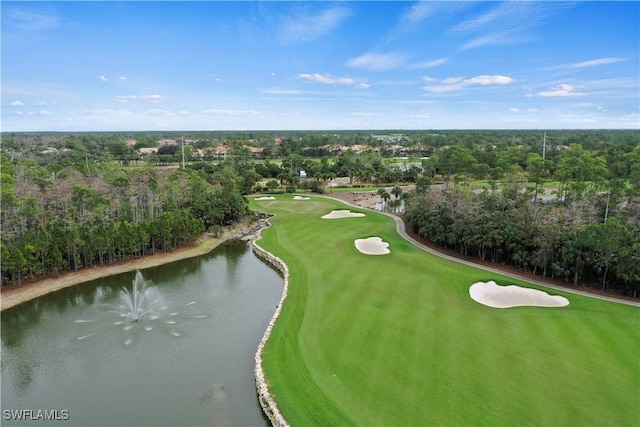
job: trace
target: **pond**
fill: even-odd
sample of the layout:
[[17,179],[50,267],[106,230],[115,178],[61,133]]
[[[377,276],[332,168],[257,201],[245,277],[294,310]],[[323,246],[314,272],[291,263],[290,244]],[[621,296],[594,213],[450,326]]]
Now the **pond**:
[[[97,280],[50,294],[2,312],[1,352],[2,402],[2,425],[127,426],[188,425],[268,425],[257,402],[253,371],[255,351],[282,294],[283,281],[276,271],[255,256],[246,242],[230,241],[206,255],[140,271],[149,291],[146,303],[154,307],[135,322],[120,313],[127,307],[121,294],[123,288],[133,295],[136,271]],[[16,421],[18,416],[29,420]]]

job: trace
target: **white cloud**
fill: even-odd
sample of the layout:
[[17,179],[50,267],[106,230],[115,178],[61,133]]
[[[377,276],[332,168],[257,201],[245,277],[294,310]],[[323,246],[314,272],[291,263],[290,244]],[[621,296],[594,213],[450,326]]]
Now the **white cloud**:
[[107,78],[105,76],[101,75],[97,77],[99,78],[97,79],[99,79],[103,82],[106,82],[107,80]]
[[338,26],[338,25],[352,14],[351,10],[342,6],[337,6],[326,9],[316,14],[312,14],[304,11],[285,18],[280,30],[280,37],[287,42],[307,42],[318,38],[330,32]]
[[348,77],[335,77],[330,74],[323,74],[315,73],[311,74],[307,73],[302,73],[297,76],[303,79],[314,82],[319,83],[334,85],[348,85],[357,86],[363,88],[370,87],[365,83],[358,83],[355,79]]
[[29,112],[26,114],[30,116],[36,115],[41,116],[52,116],[53,114],[53,113],[47,110],[41,110],[37,111]]
[[520,111],[519,108],[509,108],[509,111],[513,113],[518,113]]
[[483,85],[496,84],[500,85],[505,84],[509,84],[514,82],[513,78],[507,76],[497,75],[480,75],[464,81],[470,84],[478,84]]
[[143,100],[155,104],[161,103],[162,101],[166,99],[166,96],[161,95],[157,94],[150,95],[144,95],[140,96],[134,95],[123,95],[115,97],[115,102],[120,103],[126,103],[137,100]]
[[127,103],[130,101],[138,99],[139,98],[135,95],[121,95],[123,96],[118,96],[115,98],[115,102],[120,103]]
[[139,98],[155,104],[159,103],[166,99],[166,96],[161,95],[157,94],[154,94],[150,95],[144,95]]
[[536,93],[537,96],[542,97],[567,97],[584,96],[585,94],[574,90],[576,89],[573,85],[565,84],[561,84],[552,88],[548,91],[544,91]]
[[382,71],[400,67],[405,61],[405,57],[397,53],[393,52],[381,54],[369,52],[349,60],[346,64],[348,67],[357,68],[363,68],[375,71]]
[[603,65],[610,64],[625,61],[627,58],[611,57],[605,57],[607,58],[602,58],[590,60],[582,62],[571,64],[567,67],[572,68],[582,68]]
[[422,88],[424,91],[435,93],[441,93],[450,92],[463,89],[464,88],[477,85],[483,86],[492,85],[506,85],[515,82],[515,79],[507,76],[499,75],[481,75],[470,78],[456,77],[451,77],[443,79],[439,84],[429,85]]
[[126,81],[127,79],[127,77],[125,76],[120,76],[117,78],[121,81]]
[[8,105],[11,107],[22,107],[26,105],[21,101],[19,100],[15,100]]

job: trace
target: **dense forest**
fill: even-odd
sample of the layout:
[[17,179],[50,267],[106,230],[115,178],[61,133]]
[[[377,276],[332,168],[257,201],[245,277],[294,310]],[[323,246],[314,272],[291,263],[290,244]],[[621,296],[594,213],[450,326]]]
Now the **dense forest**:
[[[406,131],[390,130],[385,132],[355,131],[310,132],[298,131],[241,132],[33,133],[3,133],[1,171],[2,284],[15,283],[53,273],[108,263],[171,249],[196,239],[203,231],[216,232],[249,214],[245,195],[255,192],[311,190],[323,194],[338,176],[353,186],[392,186],[394,197],[400,197],[400,185],[415,184],[416,191],[401,194],[406,203],[406,218],[417,233],[435,243],[475,257],[576,284],[595,284],[608,291],[637,296],[640,285],[640,132],[636,130],[553,130],[546,134],[533,130],[470,130]],[[385,188],[378,192],[384,201],[392,198]]]
[[[512,266],[540,275],[564,280],[574,284],[597,283],[602,289],[637,296],[640,285],[640,143],[636,140],[601,142],[590,145],[588,149],[576,143],[542,154],[539,146],[522,147],[497,147],[492,144],[473,144],[459,145],[437,150],[425,165],[425,174],[420,178],[415,195],[408,200],[406,217],[416,233],[435,243],[481,259]],[[487,182],[484,186],[477,185],[478,180]]]
[[43,166],[31,158],[14,159],[3,153],[1,159],[2,211],[0,219],[2,230],[1,251],[3,284],[18,283],[26,279],[41,277],[48,274],[105,264],[172,249],[195,239],[207,230],[217,233],[226,225],[232,224],[249,213],[244,195],[253,187],[245,185],[248,176],[241,173],[245,165],[231,160],[210,168],[158,169],[151,166],[136,168],[123,168],[112,162],[96,162],[92,160],[53,162]]

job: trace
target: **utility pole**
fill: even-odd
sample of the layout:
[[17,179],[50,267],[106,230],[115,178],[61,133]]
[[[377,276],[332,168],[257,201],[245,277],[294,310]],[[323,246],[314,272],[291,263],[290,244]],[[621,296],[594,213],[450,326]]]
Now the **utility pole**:
[[185,162],[184,145],[184,136],[182,136],[181,141],[182,141],[181,145],[182,153],[182,168],[184,171],[185,167]]
[[546,153],[546,131],[544,132],[543,141],[542,160],[542,169],[544,172],[544,165]]

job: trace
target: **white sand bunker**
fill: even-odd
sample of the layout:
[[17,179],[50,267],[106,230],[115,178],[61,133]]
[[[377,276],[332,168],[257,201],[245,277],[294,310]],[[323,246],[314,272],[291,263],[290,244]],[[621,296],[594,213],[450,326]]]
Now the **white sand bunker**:
[[334,210],[329,213],[321,217],[323,219],[336,219],[354,217],[363,217],[366,215],[362,213],[351,212],[350,210]]
[[356,239],[355,244],[356,248],[361,252],[368,255],[382,255],[390,253],[389,247],[389,243],[384,241],[379,237],[371,237],[364,239]]
[[563,307],[569,305],[568,299],[558,295],[550,295],[546,292],[535,289],[525,288],[516,285],[502,286],[498,285],[493,281],[487,282],[477,282],[470,286],[469,293],[472,299],[482,304],[496,308],[507,308],[521,306],[556,307]]
[[293,197],[293,200],[310,200],[310,197],[305,197],[296,195],[296,196]]
[[254,199],[256,200],[273,200],[277,199],[273,196],[261,196],[263,197],[258,197]]

